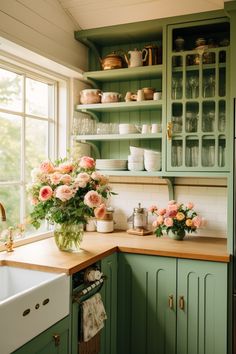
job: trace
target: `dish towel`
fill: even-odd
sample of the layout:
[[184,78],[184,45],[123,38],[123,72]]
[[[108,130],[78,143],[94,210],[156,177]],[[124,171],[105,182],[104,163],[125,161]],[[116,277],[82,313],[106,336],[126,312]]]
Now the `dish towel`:
[[81,324],[83,341],[86,342],[88,341],[96,335],[104,326],[104,322],[107,318],[106,312],[104,307],[100,293],[96,293],[95,295],[81,303],[81,308],[82,312],[81,317],[82,322]]

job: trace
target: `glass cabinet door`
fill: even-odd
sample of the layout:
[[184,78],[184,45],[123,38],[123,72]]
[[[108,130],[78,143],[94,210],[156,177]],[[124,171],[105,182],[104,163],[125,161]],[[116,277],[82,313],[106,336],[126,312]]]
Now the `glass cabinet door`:
[[[167,130],[168,134],[167,145],[167,170],[184,171],[188,170],[201,171],[219,171],[227,169],[226,152],[228,147],[226,138],[227,130],[227,101],[228,57],[229,43],[227,39],[229,29],[227,23],[222,23],[199,26],[194,25],[184,28],[177,26],[170,26],[168,34],[169,43],[167,90]],[[213,33],[214,38],[209,38],[207,33]],[[199,33],[205,34],[204,38],[199,38]]]

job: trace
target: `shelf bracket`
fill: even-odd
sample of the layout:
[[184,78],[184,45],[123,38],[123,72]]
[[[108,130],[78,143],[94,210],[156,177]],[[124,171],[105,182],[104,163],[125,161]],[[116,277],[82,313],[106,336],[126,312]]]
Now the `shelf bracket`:
[[101,62],[101,58],[99,52],[97,48],[92,41],[91,41],[87,38],[83,38],[83,43],[89,48],[93,51],[99,62],[100,64]]
[[167,184],[169,197],[169,200],[173,200],[175,199],[174,186],[174,177],[160,177],[165,180]]

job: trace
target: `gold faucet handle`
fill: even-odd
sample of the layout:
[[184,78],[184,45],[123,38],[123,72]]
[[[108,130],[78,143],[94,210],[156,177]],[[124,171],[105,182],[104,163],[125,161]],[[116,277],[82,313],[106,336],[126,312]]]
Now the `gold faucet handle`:
[[172,122],[168,122],[167,125],[167,136],[168,140],[171,140],[172,136],[172,132],[173,124]]

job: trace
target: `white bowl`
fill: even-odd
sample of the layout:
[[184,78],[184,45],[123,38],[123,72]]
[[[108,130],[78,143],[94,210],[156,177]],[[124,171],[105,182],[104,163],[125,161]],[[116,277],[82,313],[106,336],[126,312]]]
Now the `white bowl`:
[[143,156],[137,155],[128,155],[128,162],[131,163],[143,163],[144,159]]
[[133,171],[143,171],[144,169],[144,163],[142,162],[129,162],[128,165],[128,170]]
[[121,123],[120,125],[119,123],[119,134],[130,134],[137,133],[138,131],[134,124],[125,123]]
[[146,171],[150,172],[157,171],[161,170],[161,161],[152,162],[144,161],[144,166]]
[[161,152],[160,151],[156,151],[152,150],[144,149],[144,157],[153,156],[161,156]]
[[130,152],[132,156],[138,156],[143,157],[144,155],[144,149],[142,148],[131,146],[130,147]]

